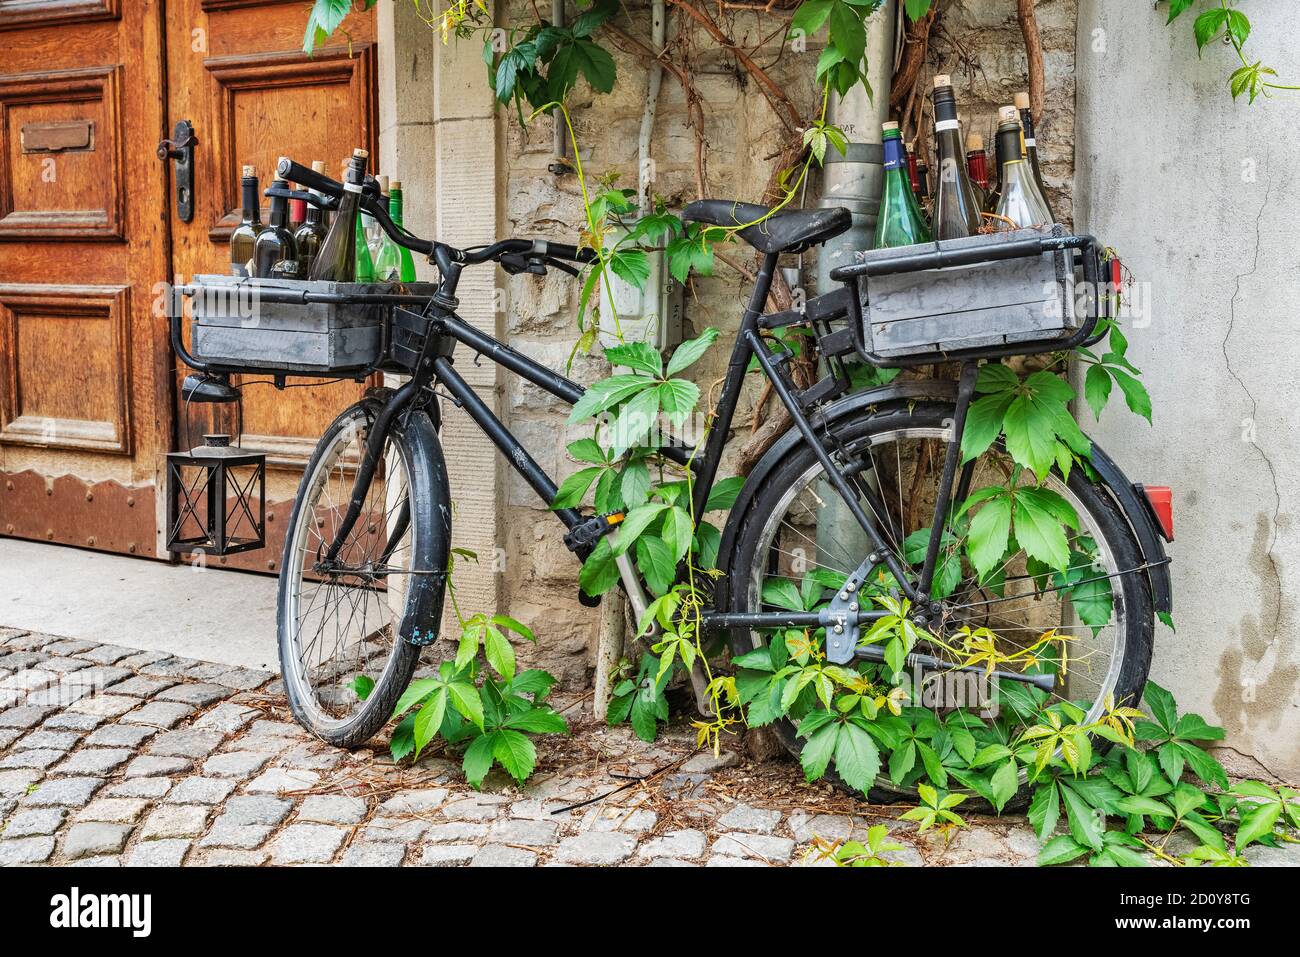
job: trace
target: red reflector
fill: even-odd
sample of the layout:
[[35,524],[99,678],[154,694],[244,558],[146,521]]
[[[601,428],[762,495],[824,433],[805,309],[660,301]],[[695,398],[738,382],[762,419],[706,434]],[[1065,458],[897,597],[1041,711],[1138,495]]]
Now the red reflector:
[[1123,269],[1121,261],[1118,257],[1112,257],[1110,262],[1111,270],[1111,282],[1115,291],[1119,291],[1122,287]]
[[1145,486],[1141,489],[1161,527],[1163,537],[1169,542],[1174,542],[1174,534],[1172,508],[1172,491],[1169,487],[1153,486]]

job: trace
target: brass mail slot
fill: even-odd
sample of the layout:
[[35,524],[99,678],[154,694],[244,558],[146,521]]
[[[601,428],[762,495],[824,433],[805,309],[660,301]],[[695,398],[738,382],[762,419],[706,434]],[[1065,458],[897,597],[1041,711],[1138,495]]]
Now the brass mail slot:
[[89,120],[71,120],[67,121],[36,122],[23,125],[21,132],[21,144],[24,153],[59,152],[66,151],[94,151],[94,122]]

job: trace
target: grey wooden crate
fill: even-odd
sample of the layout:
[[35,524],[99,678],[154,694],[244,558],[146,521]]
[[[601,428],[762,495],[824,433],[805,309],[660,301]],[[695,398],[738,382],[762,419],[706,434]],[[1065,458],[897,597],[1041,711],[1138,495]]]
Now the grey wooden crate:
[[[863,285],[863,309],[867,341],[874,353],[889,357],[915,356],[1064,336],[1078,328],[1079,316],[1075,301],[1076,268],[1068,251],[1000,261],[871,277]],[[1068,235],[1063,226],[1023,229],[935,243],[942,250],[988,247],[1032,237]],[[896,258],[899,248],[858,253],[858,262]]]
[[[292,371],[325,374],[364,369],[382,360],[388,307],[375,304],[287,303],[266,301],[263,292],[350,294],[397,292],[397,284],[367,284],[240,278],[216,275],[195,277],[195,285],[200,287],[193,299],[192,350],[196,358],[225,367]],[[430,284],[409,284],[403,289],[417,294],[432,293]]]

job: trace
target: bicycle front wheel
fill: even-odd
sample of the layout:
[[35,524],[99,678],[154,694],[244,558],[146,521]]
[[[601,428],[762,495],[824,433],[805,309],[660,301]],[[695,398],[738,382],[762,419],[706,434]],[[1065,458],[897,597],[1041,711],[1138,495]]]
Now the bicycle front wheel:
[[[1106,490],[1077,465],[1066,478],[1054,468],[1040,486],[1073,522],[1063,526],[1069,566],[1058,570],[1030,560],[1013,535],[994,568],[976,575],[962,538],[971,513],[954,521],[941,540],[934,595],[942,600],[943,613],[932,618],[912,651],[939,659],[947,667],[994,660],[1000,670],[1055,674],[1053,692],[1007,679],[993,681],[981,701],[975,673],[938,670],[934,700],[925,700],[914,680],[895,725],[898,758],[882,746],[882,770],[872,794],[912,794],[925,776],[955,791],[982,774],[970,759],[970,747],[1037,740],[1024,733],[1048,710],[1056,710],[1063,723],[1089,724],[1105,715],[1110,702],[1135,707],[1149,671],[1154,627],[1152,602],[1136,539]],[[827,606],[842,584],[875,551],[829,482],[811,447],[798,445],[768,473],[742,519],[731,567],[731,606],[737,612],[813,611]],[[888,545],[915,584],[923,561],[953,415],[951,405],[920,404],[882,408],[836,427],[845,474],[858,493],[859,505],[877,522]],[[1016,469],[1005,449],[997,444],[972,465],[968,490],[997,485],[1037,486],[1032,476]],[[733,633],[733,651],[744,654],[779,639],[816,657],[825,647],[824,628],[795,633],[788,630],[744,630]],[[819,706],[811,687],[776,729],[790,751],[800,752],[799,720]],[[859,593],[871,608],[899,588],[881,562],[874,567]],[[870,696],[891,691],[891,677],[885,666],[860,660],[855,665]]]
[[365,455],[369,433],[383,402],[370,396],[340,414],[319,442],[301,482],[287,536],[279,583],[278,619],[279,649],[286,693],[294,717],[314,735],[337,746],[354,747],[371,738],[386,722],[419,662],[420,648],[437,630],[441,614],[450,532],[450,498],[443,456],[432,424],[421,410],[398,418],[390,432],[358,519],[344,539],[333,562],[326,556],[349,508],[358,466]]

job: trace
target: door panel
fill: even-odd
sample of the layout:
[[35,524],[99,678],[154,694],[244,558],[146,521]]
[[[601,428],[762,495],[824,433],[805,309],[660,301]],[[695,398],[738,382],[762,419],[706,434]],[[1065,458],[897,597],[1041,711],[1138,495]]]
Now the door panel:
[[[195,188],[195,216],[189,225],[172,218],[173,275],[184,279],[200,273],[229,273],[229,235],[239,220],[241,166],[254,165],[263,189],[270,184],[277,158],[286,154],[305,164],[320,159],[335,178],[352,149],[360,145],[377,155],[377,84],[373,13],[353,12],[342,26],[351,42],[305,55],[300,51],[307,13],[305,4],[251,0],[171,0],[168,21],[169,123],[191,119],[199,142]],[[181,410],[178,445],[195,445],[204,431],[242,432],[244,446],[268,452],[267,549],[229,557],[226,566],[277,570],[284,530],[301,472],[318,438],[337,414],[360,396],[363,386],[350,382],[318,385],[320,380],[290,379],[291,388],[278,392],[265,377],[246,376],[241,424],[233,408]]]
[[162,13],[158,0],[0,0],[0,263],[0,533],[135,554],[156,555],[161,462],[171,440],[173,403],[165,320],[153,310],[155,284],[166,275],[169,254],[164,170],[153,152],[163,126]]

